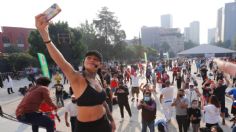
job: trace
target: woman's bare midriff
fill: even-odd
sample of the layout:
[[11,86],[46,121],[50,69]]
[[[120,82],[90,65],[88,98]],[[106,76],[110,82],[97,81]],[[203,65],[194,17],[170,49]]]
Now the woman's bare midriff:
[[80,106],[76,107],[79,109],[77,109],[78,113],[77,117],[78,121],[83,122],[88,122],[95,121],[101,118],[105,115],[106,112],[104,106],[102,105],[98,105],[94,106]]

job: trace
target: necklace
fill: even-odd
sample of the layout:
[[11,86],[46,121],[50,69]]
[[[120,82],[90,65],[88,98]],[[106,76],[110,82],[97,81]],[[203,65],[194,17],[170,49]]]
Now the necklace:
[[98,73],[93,73],[92,71],[92,73],[85,70],[84,75],[85,73],[85,76],[89,79],[95,79],[97,74]]

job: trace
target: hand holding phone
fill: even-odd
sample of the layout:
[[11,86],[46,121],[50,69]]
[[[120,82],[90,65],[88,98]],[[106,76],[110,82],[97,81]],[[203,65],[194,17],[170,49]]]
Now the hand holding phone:
[[46,15],[47,21],[49,21],[53,18],[58,14],[61,12],[61,8],[55,3],[52,5],[45,11],[42,13]]

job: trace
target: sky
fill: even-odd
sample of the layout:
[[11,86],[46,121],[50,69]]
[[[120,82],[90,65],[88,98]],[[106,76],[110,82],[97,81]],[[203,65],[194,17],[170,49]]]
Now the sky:
[[216,27],[217,14],[217,10],[222,7],[223,7],[225,3],[233,2],[235,0],[0,0],[1,4],[0,13],[0,26],[26,27],[31,28],[35,28],[35,21],[34,17],[45,10],[54,3],[56,3],[61,7],[62,11],[60,14],[53,19],[53,22],[62,21],[67,21],[70,27],[78,27],[82,23],[84,23],[87,19],[90,23],[94,19],[96,19],[99,11],[103,6],[107,6],[110,11],[114,12],[120,22],[122,26],[121,29],[125,30],[127,39],[131,39],[135,36],[139,36],[140,31],[142,26],[160,26],[160,16],[164,14],[171,14],[173,17],[173,28],[180,28],[183,33],[184,28],[189,26],[192,21],[200,21],[200,43],[202,44],[207,43],[207,36],[208,28],[212,28]]

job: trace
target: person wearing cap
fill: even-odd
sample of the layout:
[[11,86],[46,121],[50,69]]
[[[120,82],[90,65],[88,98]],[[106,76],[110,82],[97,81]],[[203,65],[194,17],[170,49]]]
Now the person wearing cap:
[[194,85],[191,81],[189,84],[189,88],[184,90],[185,91],[185,95],[188,100],[189,100],[188,107],[189,109],[191,106],[191,104],[193,100],[197,100],[198,102],[200,95],[201,97],[201,94],[196,86],[195,88]]
[[53,103],[51,97],[50,99],[50,94],[48,88],[48,86],[50,83],[51,82],[49,78],[45,77],[41,77],[36,80],[36,86],[31,87],[24,97],[20,103],[17,107],[16,112],[16,116],[17,120],[21,122],[28,123],[32,124],[32,131],[34,132],[38,132],[39,125],[40,126],[46,128],[47,132],[54,132],[54,121],[50,119],[47,115],[43,115],[43,114],[39,112],[40,103],[41,104],[44,102],[48,104],[48,105],[52,107],[52,110],[57,111],[57,106]]
[[[66,105],[65,108],[65,122],[67,127],[70,127],[71,125],[71,132],[77,132],[75,131],[76,123],[77,118],[76,120],[77,112],[76,99],[74,95],[72,95],[71,98],[71,102]],[[68,113],[70,116],[70,123],[69,125],[68,118]]]
[[[199,107],[199,97],[201,97],[201,93],[199,92],[198,88],[194,87],[194,84],[191,82],[190,81],[188,88],[184,90],[185,92],[185,97],[189,100],[188,105],[188,109],[191,108],[192,104],[193,99],[194,100],[197,100],[197,104]],[[190,123],[190,116],[189,116],[187,121],[188,127],[189,129]]]
[[120,108],[120,112],[122,120],[123,122],[124,116],[124,109],[123,111],[124,107],[125,107],[130,117],[132,116],[132,115],[128,99],[128,96],[129,94],[127,86],[125,85],[124,84],[121,80],[119,83],[119,85],[115,92],[115,96],[117,96],[119,108]]
[[47,48],[50,55],[55,62],[60,68],[63,72],[69,81],[76,99],[76,103],[78,107],[77,111],[77,115],[76,126],[76,131],[85,132],[114,132],[116,128],[114,120],[106,102],[106,94],[103,88],[103,80],[101,71],[103,59],[101,54],[97,51],[91,51],[87,52],[83,61],[83,65],[82,72],[76,71],[72,65],[67,61],[51,40],[48,29],[49,23],[46,18],[46,14],[40,14],[35,17],[35,22],[37,29],[42,37],[43,41]]
[[58,107],[63,107],[64,106],[63,95],[64,86],[61,84],[59,80],[57,80],[55,85],[52,87],[55,88],[56,102]]
[[56,72],[56,75],[55,73],[54,78],[55,82],[57,82],[60,81],[58,82],[62,81],[62,78],[60,74],[58,73],[60,72]]

